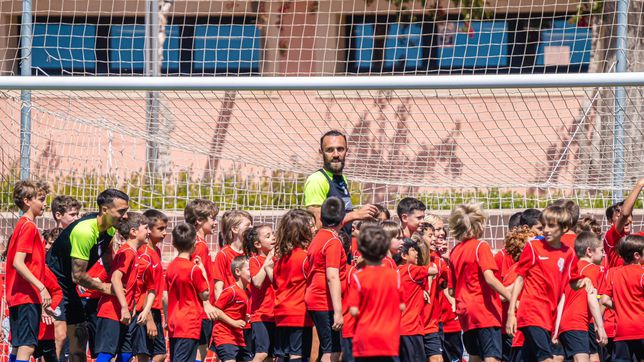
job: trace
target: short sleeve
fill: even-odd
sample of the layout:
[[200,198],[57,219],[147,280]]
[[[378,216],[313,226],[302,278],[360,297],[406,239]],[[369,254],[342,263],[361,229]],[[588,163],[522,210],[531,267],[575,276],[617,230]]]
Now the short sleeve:
[[352,275],[352,280],[349,285],[348,293],[347,298],[347,302],[349,307],[360,307],[360,283],[358,278],[356,274]]
[[343,248],[339,239],[335,238],[331,238],[328,242],[326,246],[323,251],[325,259],[325,268],[340,268],[342,262],[342,258]]
[[135,260],[135,253],[128,250],[124,250],[123,252],[117,253],[113,262],[113,271],[119,271],[125,274],[129,272]]
[[234,289],[232,288],[227,288],[222,291],[222,292],[220,296],[217,300],[215,304],[215,307],[221,310],[225,309],[230,303],[234,297]]
[[62,289],[61,289],[56,277],[53,273],[49,268],[50,267],[45,266],[45,269],[43,283],[46,288],[50,294],[52,298],[51,304],[54,309],[59,305],[62,300],[63,296]]
[[529,240],[526,244],[522,252],[518,261],[517,260],[516,274],[525,278],[529,269],[534,265],[535,261],[535,253],[531,242]]
[[202,270],[196,265],[194,265],[191,272],[191,279],[194,286],[198,293],[201,293],[209,289],[209,286],[207,281],[203,274]]
[[481,241],[477,248],[477,259],[479,264],[479,268],[484,272],[487,270],[497,271],[499,269],[494,259],[493,253],[492,253],[490,245],[486,242]]
[[70,256],[73,258],[89,261],[91,249],[95,246],[96,242],[96,237],[92,231],[93,230],[82,228],[77,225],[71,232],[69,238],[70,239],[71,251]]
[[573,282],[582,279],[582,277],[579,272],[578,263],[578,259],[574,252],[571,251],[569,258],[570,262],[569,260],[568,274],[570,281]]
[[251,278],[255,276],[261,271],[262,267],[258,258],[254,257],[250,259],[249,264],[249,269]]
[[229,269],[229,265],[227,262],[228,258],[225,253],[220,251],[216,255],[214,264],[213,269],[213,279],[216,281],[220,281],[225,282],[226,280],[227,273],[231,273]]
[[330,187],[328,181],[321,172],[317,171],[309,176],[306,181],[304,185],[304,203],[305,207],[314,206],[321,206],[326,199]]
[[[141,270],[142,270],[141,277],[143,282],[143,286],[145,291],[153,290],[157,293],[161,292],[156,290],[155,280],[154,282],[155,275],[153,266],[148,259],[144,266]],[[139,263],[141,263],[143,259],[139,258]]]
[[426,280],[429,276],[429,268],[434,266],[436,265],[432,263],[431,265],[426,266],[410,265],[409,269],[407,270],[410,274],[410,276],[414,281],[419,282],[426,282]]
[[453,289],[456,283],[456,281],[455,268],[453,264],[450,259],[449,264],[449,269],[447,283],[449,289]]
[[34,246],[36,242],[40,242],[40,235],[36,226],[33,222],[27,220],[23,225],[17,236],[16,234],[16,252],[20,252],[30,254],[34,252]]

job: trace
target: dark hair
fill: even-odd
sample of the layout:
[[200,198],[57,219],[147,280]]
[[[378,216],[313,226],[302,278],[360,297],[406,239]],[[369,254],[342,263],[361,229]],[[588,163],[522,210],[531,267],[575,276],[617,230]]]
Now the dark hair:
[[63,195],[58,195],[52,200],[51,207],[52,216],[54,221],[58,222],[56,217],[56,213],[63,215],[67,212],[73,209],[80,211],[82,205],[78,200],[71,196]]
[[520,220],[520,224],[521,226],[525,225],[529,227],[530,228],[537,224],[538,223],[540,223],[540,220],[542,212],[540,210],[534,209],[527,209],[521,213]]
[[45,195],[50,193],[50,189],[49,184],[43,181],[26,181],[18,181],[14,186],[13,195],[13,199],[14,203],[20,210],[25,211],[26,206],[24,203],[24,199],[32,199],[36,197],[41,193],[45,194]]
[[580,210],[579,205],[572,200],[568,199],[559,199],[554,201],[552,205],[566,208],[569,212],[571,216],[571,223],[570,228],[574,227],[577,223],[579,219],[580,214]]
[[184,218],[185,222],[192,224],[194,227],[200,220],[205,220],[209,217],[216,218],[219,211],[216,205],[213,201],[205,199],[196,199],[189,202],[184,209]]
[[378,211],[377,215],[384,214],[385,214],[386,220],[390,220],[391,219],[391,215],[389,210],[383,205],[379,204],[375,204],[374,206],[378,209]]
[[149,227],[152,228],[157,221],[161,221],[165,223],[168,223],[168,219],[167,215],[160,211],[155,209],[149,209],[142,213],[145,216],[149,219]]
[[594,250],[602,245],[599,239],[596,234],[590,231],[583,231],[577,235],[575,239],[574,246],[575,252],[578,258],[584,257],[588,248]]
[[397,206],[397,213],[398,217],[402,220],[402,215],[405,214],[409,215],[416,210],[423,211],[427,210],[425,204],[419,200],[415,198],[409,197],[401,199]]
[[180,252],[186,252],[191,250],[196,241],[196,230],[193,225],[188,223],[182,222],[175,226],[172,231],[172,245]]
[[149,219],[142,214],[138,212],[127,212],[127,217],[120,219],[114,227],[119,233],[122,237],[126,239],[129,237],[129,233],[131,229],[137,229],[141,225],[149,225]]
[[[342,244],[343,249],[348,256],[350,255],[351,250],[352,238],[345,231],[341,230],[340,230],[338,234],[338,238],[339,238]],[[355,257],[355,255],[351,255],[351,257]]]
[[347,143],[347,139],[345,135],[339,131],[337,130],[330,130],[323,134],[320,139],[320,150],[323,150],[323,142],[326,137],[343,137],[345,142],[346,143]]
[[117,189],[110,188],[103,191],[98,195],[97,200],[97,204],[100,210],[101,206],[111,205],[115,199],[122,199],[129,203],[129,196],[123,192]]
[[399,253],[392,256],[397,265],[402,265],[404,261],[402,258],[402,254],[408,254],[409,250],[413,248],[417,252],[418,256],[418,265],[423,265],[421,251],[420,246],[416,242],[409,238],[403,238],[402,246]]
[[240,269],[243,267],[244,263],[248,262],[249,258],[247,255],[239,255],[234,258],[231,262],[231,264],[230,269],[233,276],[234,278],[235,276],[235,270]]
[[276,255],[280,258],[289,255],[296,248],[306,248],[313,238],[313,233],[311,229],[315,222],[315,218],[311,212],[301,209],[294,209],[287,212],[279,221],[275,233],[276,242],[275,251]]
[[521,226],[521,220],[522,212],[518,212],[510,216],[508,223],[508,227],[509,231],[513,231],[512,230]]
[[577,223],[575,232],[578,234],[584,231],[588,231],[592,232],[596,234],[598,238],[602,239],[602,230],[601,226],[597,220],[591,216],[586,216]]
[[612,205],[607,208],[605,214],[607,219],[609,223],[611,222],[615,212],[620,210],[624,203],[624,201],[621,201]]
[[389,249],[390,241],[387,237],[382,227],[378,226],[367,226],[362,228],[358,237],[358,251],[360,252],[364,259],[374,263],[379,262],[386,256]]
[[326,227],[334,227],[340,225],[344,219],[346,213],[345,208],[344,202],[340,198],[332,196],[326,199],[323,203],[321,207],[321,214],[320,218],[323,226]]
[[56,227],[54,228],[45,230],[41,233],[43,238],[46,242],[50,240],[53,241],[57,239],[60,234],[63,230],[62,228]]
[[259,234],[260,229],[267,227],[273,227],[269,224],[261,224],[259,225],[253,226],[249,228],[245,231],[243,235],[244,245],[244,250],[246,254],[250,256],[258,253],[258,251],[254,244],[259,240],[260,232]]
[[642,254],[644,250],[644,236],[635,234],[631,234],[626,236],[622,238],[617,247],[617,251],[624,261],[625,264],[630,264],[635,260],[634,255],[637,252],[644,257]]

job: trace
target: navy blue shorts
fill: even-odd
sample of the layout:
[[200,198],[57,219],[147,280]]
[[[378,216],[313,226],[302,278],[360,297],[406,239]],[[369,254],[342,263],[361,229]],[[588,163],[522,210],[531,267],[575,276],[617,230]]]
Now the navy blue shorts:
[[11,336],[11,343],[12,347],[29,346],[38,346],[38,336],[42,310],[42,306],[39,304],[22,304],[20,305],[9,307],[9,316]]
[[377,357],[359,357],[354,360],[357,362],[400,362],[400,358],[397,356],[379,356]]
[[423,336],[423,340],[424,352],[426,358],[433,356],[442,356],[443,350],[440,335],[437,331],[436,333],[427,334]]
[[69,294],[65,293],[65,288],[63,288],[63,298],[59,306],[61,311],[61,315],[59,316],[59,320],[64,320],[69,325],[73,325],[83,323],[87,321],[87,317],[84,306],[83,299],[78,296],[76,288],[73,288]]
[[208,319],[202,319],[201,326],[199,345],[210,345],[210,342],[212,338],[212,332],[214,327],[214,323],[212,320]]
[[215,346],[215,350],[217,357],[220,362],[231,361],[229,360],[238,361],[252,361],[253,356],[248,354],[246,350],[243,347],[230,344],[224,344]]
[[341,332],[332,329],[334,312],[332,311],[308,311],[315,325],[319,340],[321,353],[337,353],[341,352]]
[[423,335],[417,335],[407,336],[405,335],[400,337],[399,357],[401,362],[422,362],[426,361],[424,346]]
[[274,348],[275,323],[269,322],[254,322],[251,324],[252,332],[252,340],[255,353],[267,353],[269,357],[275,357]]
[[99,317],[97,324],[97,330],[95,350],[96,354],[105,353],[114,356],[118,353],[132,353],[132,337],[130,333],[130,325],[124,325],[117,321],[111,319]]
[[341,342],[342,346],[342,357],[341,361],[344,362],[354,362],[355,360],[353,356],[353,345],[352,338],[342,338]]
[[502,334],[502,361],[506,361],[506,362],[511,360],[512,345],[513,337],[507,334]]
[[589,341],[589,346],[590,354],[598,354],[600,349],[600,347],[597,341],[597,335],[595,329],[594,324],[590,324],[589,327],[588,333]]
[[276,338],[277,338],[275,351],[277,356],[281,357],[296,356],[301,356],[304,358],[309,358],[311,353],[312,335],[312,327],[276,327]]
[[[155,323],[157,331],[157,337],[153,339],[148,339],[147,348],[148,346],[148,352],[151,356],[164,355],[167,353],[166,347],[166,343],[164,335],[163,320],[161,311],[156,309],[152,309],[151,311],[153,319]],[[146,333],[147,335],[147,328]]]
[[522,362],[524,361],[523,356],[523,347],[512,347],[510,353],[510,360],[508,361],[515,362]]
[[99,299],[95,299],[85,298],[82,302],[84,313],[86,320],[87,332],[88,348],[93,359],[95,359],[99,354],[95,352],[96,336],[98,318],[97,316]]
[[462,340],[462,332],[454,332],[450,333],[444,333],[442,343],[443,341],[443,357],[445,361],[457,361],[459,362],[463,360],[464,348]]
[[56,351],[55,340],[42,340],[38,342],[38,343],[33,354],[34,359],[38,360],[41,356],[45,362],[58,362]]
[[147,324],[137,325],[136,320],[139,314],[135,315],[130,326],[130,333],[132,340],[132,353],[135,355],[146,355],[150,357],[166,354],[166,350],[163,325],[162,322],[161,312],[158,310],[151,310],[150,312],[157,330],[157,336],[154,338],[149,338],[147,334]]
[[612,362],[613,355],[614,351],[614,343],[613,338],[608,338],[608,342],[606,346],[600,346],[599,351],[600,359],[601,361]]
[[614,344],[613,362],[623,362],[640,361],[644,360],[644,339],[639,339],[637,340],[631,340],[615,341]]
[[530,360],[541,361],[549,358],[553,358],[553,353],[551,339],[551,333],[543,328],[534,326],[520,328],[520,329],[524,335],[525,339],[522,352],[522,357],[526,360]]
[[502,336],[500,327],[491,327],[489,328],[482,328],[470,330],[463,333],[463,343],[466,351],[471,355],[478,356],[482,359],[490,357],[496,358],[500,360],[502,357]]
[[252,326],[251,328],[244,329],[243,332],[244,340],[246,345],[242,347],[240,347],[242,351],[242,357],[243,357],[245,361],[251,361],[254,357],[255,352],[254,351],[254,345],[253,341],[254,341]]
[[177,338],[170,338],[169,344],[170,354],[170,362],[194,362],[196,357],[197,350],[199,343],[199,339]]
[[586,331],[567,331],[560,334],[558,339],[560,344],[563,348],[565,359],[573,359],[574,355],[579,354],[590,354],[589,337],[589,333]]

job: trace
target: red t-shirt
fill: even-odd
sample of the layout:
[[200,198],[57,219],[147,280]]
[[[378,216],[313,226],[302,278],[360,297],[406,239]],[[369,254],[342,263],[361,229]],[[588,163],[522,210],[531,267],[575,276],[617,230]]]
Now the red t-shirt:
[[[87,271],[88,276],[94,279],[98,279],[104,283],[110,283],[109,277],[107,272],[104,266],[101,258],[99,258],[97,262]],[[103,294],[99,291],[84,288],[77,284],[76,289],[78,293],[81,298],[100,299]]]
[[618,253],[616,249],[619,243],[620,239],[626,235],[624,232],[620,233],[616,230],[615,224],[613,224],[605,234],[603,242],[604,246],[604,251],[606,256],[607,266],[611,268],[623,265],[623,260]]
[[426,285],[429,274],[429,266],[421,266],[410,264],[400,265],[398,271],[400,278],[400,282],[402,294],[402,299],[405,304],[405,309],[402,314],[401,318],[400,335],[424,335],[423,317],[424,301],[424,296],[423,292]]
[[275,298],[274,313],[276,326],[281,327],[299,327],[312,326],[312,322],[308,315],[304,299],[306,287],[305,264],[307,257],[307,252],[300,248],[294,248],[290,254],[282,257],[275,262],[274,273],[273,286],[275,290]]
[[614,268],[607,276],[607,280],[601,293],[612,298],[617,322],[616,333],[613,341],[634,340],[639,340],[644,339],[644,304],[644,265],[638,264],[631,264]]
[[[570,331],[588,331],[589,324],[592,322],[592,316],[589,311],[587,293],[584,288],[574,291],[567,282],[565,286],[565,302],[559,329],[559,333]],[[601,267],[585,260],[579,260],[578,265],[579,274],[583,277],[588,277],[592,282],[594,287],[598,288],[601,275],[602,277]]]
[[385,256],[382,262],[383,266],[385,266],[393,270],[397,270],[397,266],[393,258],[389,257],[390,256]]
[[429,303],[425,303],[422,316],[424,329],[423,334],[425,335],[439,332],[439,325],[441,314],[442,306],[439,301],[439,297],[444,289],[443,287],[447,280],[447,265],[443,259],[438,254],[433,252],[430,256],[431,261],[430,266],[435,266],[438,270],[438,274],[431,280],[431,286],[427,281],[423,288],[429,293],[430,298]]
[[[349,305],[348,300],[349,294],[348,292],[343,294],[343,298],[342,302],[344,323],[342,331],[342,338],[353,338],[355,330],[355,319],[349,312]],[[353,276],[358,270],[355,265],[354,265],[349,268],[347,275],[347,286],[343,289],[348,291],[351,284],[353,280]]]
[[573,250],[562,244],[560,248],[553,248],[544,240],[540,238],[528,240],[517,264],[516,273],[524,278],[524,287],[522,291],[521,302],[516,313],[518,328],[530,326],[540,327],[550,331],[554,329],[557,307],[564,290],[565,285],[571,281],[579,280],[576,257]]
[[[260,288],[258,288],[251,282],[249,286],[250,294],[250,308],[251,322],[274,322],[274,311],[275,295],[270,278],[267,275],[264,280]],[[261,271],[267,256],[256,255],[250,258],[249,265],[251,279]]]
[[[223,290],[215,305],[219,309],[229,317],[234,320],[246,320],[249,301],[249,296],[247,292],[241,288],[235,283]],[[214,325],[213,333],[214,341],[216,346],[227,344],[238,346],[246,346],[242,328],[235,328],[221,321]]]
[[574,250],[574,246],[576,238],[577,235],[574,233],[570,233],[570,232],[562,235],[561,239],[561,243]]
[[[507,270],[504,277],[502,282],[505,287],[507,287],[511,285],[515,282],[517,277],[516,268],[519,265],[515,263]],[[502,305],[502,334],[506,335],[506,327],[508,315],[509,302],[503,302]],[[524,337],[521,331],[517,330],[512,342],[512,347],[522,347],[524,342]],[[518,300],[518,302],[522,296],[520,294]]]
[[[63,296],[62,290],[59,285],[57,278],[49,268],[45,265],[44,278],[41,280],[49,292],[51,296],[51,308],[56,310],[62,300]],[[53,323],[49,325],[44,324],[41,320],[40,325],[38,339],[40,341],[51,340],[55,340],[55,334],[54,327]]]
[[[138,291],[137,296],[136,310],[139,312],[144,308],[147,297],[148,291],[153,290],[156,292],[152,308],[161,310],[162,306],[162,290],[159,284],[163,285],[163,270],[159,254],[147,244],[143,244],[137,251],[138,259],[137,286]],[[161,303],[160,308],[157,303],[157,299]],[[155,303],[158,306],[155,308]]]
[[512,257],[505,249],[501,249],[494,255],[494,259],[498,269],[496,275],[500,281],[504,276],[507,271],[515,262]]
[[[401,332],[401,320],[400,305],[403,301],[401,290],[401,279],[398,273],[385,266],[366,266],[365,268],[356,272],[349,287],[347,302],[350,307],[358,307],[359,313],[356,319],[355,333],[353,337],[353,353],[355,357],[398,356],[399,350],[399,336]],[[412,270],[424,269],[427,273],[427,268],[417,267],[405,269]]]
[[[118,270],[122,273],[121,279],[128,307],[131,313],[134,308],[137,295],[137,282],[138,260],[136,249],[131,246],[127,243],[124,243],[114,256],[111,267],[110,276],[110,281],[114,272]],[[121,317],[121,306],[116,296],[112,295],[102,295],[99,301],[97,317],[120,321]]]
[[199,294],[209,289],[208,281],[204,278],[202,270],[192,261],[184,258],[175,258],[168,266],[166,273],[166,285],[168,293],[168,336],[171,338],[184,338],[199,339],[200,335],[203,309],[203,304]]
[[[205,239],[198,235],[196,239],[195,249],[191,256],[191,260],[200,259],[201,262],[206,272],[206,277],[208,281],[209,290],[212,292],[209,297],[211,304],[214,304],[215,299],[214,290],[214,266],[210,255],[210,251],[207,244]],[[205,312],[202,315],[202,319],[207,319]]]
[[496,272],[497,268],[489,243],[475,239],[470,239],[461,242],[454,247],[450,255],[449,287],[454,289],[456,304],[456,312],[464,332],[475,329],[501,326],[501,303],[500,296],[486,283],[483,272],[489,270]]
[[19,275],[13,265],[15,259],[16,253],[20,252],[26,254],[24,262],[27,267],[37,279],[43,280],[45,267],[45,261],[44,242],[33,220],[23,216],[17,222],[8,247],[6,263],[6,300],[9,307],[25,304],[41,304],[39,291],[34,287],[25,279]]
[[[440,320],[443,325],[443,333],[451,333],[463,331],[456,313],[452,310],[452,306],[448,299],[445,295],[445,290],[441,290],[439,294],[439,302],[441,306],[441,313]],[[448,262],[445,262],[446,266],[446,272],[449,277],[449,269]]]
[[307,286],[305,296],[305,302],[308,310],[315,311],[332,311],[333,307],[330,293],[327,282],[326,271],[327,268],[337,268],[339,272],[341,286],[346,286],[346,275],[347,257],[341,241],[336,233],[327,229],[320,229],[315,236],[308,248],[307,268]]
[[235,283],[235,279],[233,275],[231,270],[231,266],[232,260],[236,257],[246,255],[242,252],[238,252],[233,249],[230,245],[227,245],[218,252],[215,258],[213,273],[213,279],[216,281],[222,281],[224,284],[224,289],[231,285]]
[[[616,319],[616,315],[614,309],[609,308],[605,308],[603,315],[604,323],[604,328],[609,339],[610,338],[615,338],[617,320]],[[615,268],[607,268],[602,272],[604,272],[603,276],[600,280],[598,291],[600,295],[606,289],[605,282],[610,278],[609,274],[612,274]],[[607,258],[602,258],[604,262]]]

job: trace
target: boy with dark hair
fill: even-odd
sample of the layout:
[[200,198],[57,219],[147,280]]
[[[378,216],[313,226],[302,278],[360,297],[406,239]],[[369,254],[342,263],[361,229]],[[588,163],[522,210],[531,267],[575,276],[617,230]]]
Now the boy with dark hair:
[[223,362],[229,362],[242,361],[247,362],[253,360],[253,355],[248,353],[248,349],[245,349],[246,343],[243,329],[246,325],[249,302],[249,296],[247,291],[247,287],[250,282],[249,260],[247,256],[243,255],[234,258],[231,263],[231,271],[236,281],[231,285],[224,289],[216,302],[215,307],[221,311],[219,314],[219,321],[215,326],[213,333],[214,337],[214,349],[219,360]]
[[79,218],[81,206],[81,203],[73,197],[65,195],[58,195],[53,199],[51,207],[52,216],[58,227],[64,229]]
[[509,231],[513,231],[516,227],[517,228],[521,226],[521,217],[523,212],[517,212],[510,216],[508,223],[508,227]]
[[425,216],[426,206],[420,200],[410,197],[401,199],[397,206],[397,214],[400,220],[403,233],[403,237],[407,237],[410,238],[418,228],[423,221]]
[[616,250],[620,240],[631,232],[632,226],[632,212],[635,204],[644,185],[644,178],[638,180],[634,187],[623,202],[613,205],[611,213],[608,209],[606,214],[611,216],[612,225],[605,234],[604,239],[604,251],[606,254],[607,263],[608,267],[622,266],[623,262],[619,254]]
[[323,362],[339,361],[341,349],[341,332],[344,322],[342,311],[342,289],[346,284],[347,256],[339,236],[345,212],[344,202],[340,198],[334,197],[328,197],[321,206],[321,215],[322,227],[317,233],[308,248],[308,262],[307,285],[305,296],[305,302],[309,313],[314,323],[318,333]]
[[526,226],[533,231],[540,235],[542,232],[544,227],[541,222],[541,217],[542,211],[535,209],[527,209],[521,213],[520,220],[520,226]]
[[[204,305],[209,305],[209,284],[205,276],[205,271],[200,259],[190,259],[195,247],[196,231],[193,225],[186,223],[180,223],[172,230],[172,243],[178,253],[177,257],[169,264],[166,273],[166,282],[168,294],[168,334],[170,341],[170,362],[194,362],[201,332],[201,324]],[[216,319],[215,313],[209,318]]]
[[347,300],[350,307],[349,311],[356,320],[355,331],[353,341],[353,353],[356,361],[378,360],[383,362],[388,361],[396,361],[399,353],[400,319],[400,314],[404,307],[402,300],[400,286],[400,278],[397,272],[381,264],[389,249],[390,241],[381,228],[376,226],[369,226],[362,229],[358,241],[358,247],[364,260],[365,267],[355,273],[349,288]]
[[48,289],[42,282],[45,275],[45,258],[44,243],[35,223],[36,218],[43,215],[46,205],[45,200],[49,191],[49,186],[43,182],[19,181],[14,186],[13,197],[14,203],[23,213],[16,225],[6,249],[6,298],[9,309],[9,316],[11,335],[11,346],[10,361],[26,362],[30,359],[38,342],[38,338],[41,315],[42,311],[53,314],[51,307],[52,298]]
[[615,310],[617,322],[617,327],[614,342],[613,361],[644,361],[644,328],[642,328],[642,320],[644,320],[644,288],[642,284],[644,279],[644,236],[638,235],[629,235],[622,239],[618,245],[617,250],[624,262],[623,266],[610,270],[602,287],[601,294],[601,303],[607,307]]

